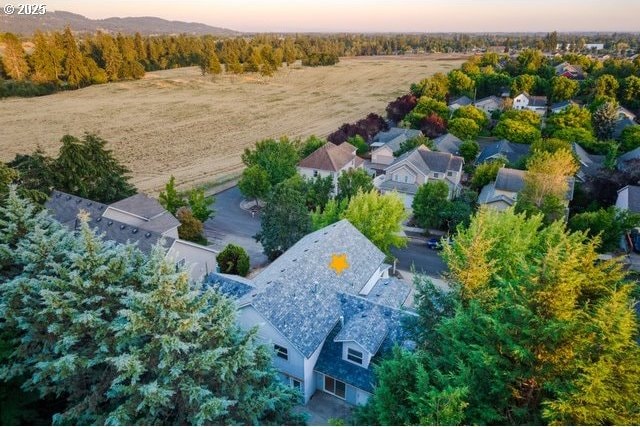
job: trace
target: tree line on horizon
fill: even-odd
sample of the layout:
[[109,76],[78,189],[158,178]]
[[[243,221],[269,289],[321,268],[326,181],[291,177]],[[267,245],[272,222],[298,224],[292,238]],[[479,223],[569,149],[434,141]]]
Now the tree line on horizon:
[[[507,53],[510,49],[535,48],[553,52],[559,44],[564,51],[583,52],[588,39],[585,35],[549,33],[543,37],[533,34],[514,35],[468,34],[300,34],[291,35],[261,34],[249,37],[235,37],[217,38],[213,36],[148,36],[99,33],[78,36],[68,28],[61,32],[36,32],[31,38],[23,39],[12,33],[0,34],[0,43],[5,44],[0,65],[0,97],[45,95],[61,89],[74,89],[90,85],[122,80],[141,78],[145,72],[190,66],[200,66],[203,74],[258,72],[268,77],[285,63],[289,65],[300,59],[305,66],[335,65],[344,56],[394,55],[411,53],[464,52],[500,45]],[[607,51],[620,53],[640,47],[638,39],[627,33],[589,36],[589,42],[603,42]],[[28,53],[22,45],[25,40],[34,44]]]

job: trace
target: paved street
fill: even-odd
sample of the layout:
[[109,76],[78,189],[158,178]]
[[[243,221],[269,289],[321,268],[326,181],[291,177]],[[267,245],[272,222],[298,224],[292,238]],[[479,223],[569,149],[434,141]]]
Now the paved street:
[[412,238],[411,237],[406,248],[392,250],[392,254],[398,258],[397,269],[406,271],[410,271],[413,265],[417,273],[423,273],[435,277],[439,277],[441,273],[447,271],[446,265],[440,256],[440,252],[426,247],[425,240]]
[[258,213],[253,218],[251,213],[240,208],[240,202],[244,199],[237,186],[236,186],[215,195],[215,202],[213,207],[216,215],[205,223],[205,233],[210,245],[217,250],[221,250],[229,243],[233,243],[244,248],[249,255],[252,269],[267,264],[267,257],[263,254],[261,245],[254,240],[253,236],[260,231],[260,217]]

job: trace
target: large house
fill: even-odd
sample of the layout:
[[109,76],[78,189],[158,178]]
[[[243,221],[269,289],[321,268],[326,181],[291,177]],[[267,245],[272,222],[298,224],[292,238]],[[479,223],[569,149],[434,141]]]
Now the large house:
[[415,195],[419,186],[433,180],[441,180],[449,186],[449,197],[454,197],[459,192],[464,158],[447,153],[431,151],[423,145],[411,151],[403,154],[385,169],[384,180],[375,182],[382,192],[397,191],[404,199],[405,207],[410,209]]
[[581,182],[585,182],[588,177],[595,176],[599,170],[603,167],[606,156],[600,155],[592,155],[588,153],[577,143],[572,143],[572,150],[580,164],[579,170],[576,174],[576,178]]
[[501,98],[494,96],[489,96],[475,101],[474,106],[483,111],[486,115],[490,117],[494,111],[501,111],[504,107],[504,102]]
[[513,108],[517,110],[522,110],[526,109],[535,112],[540,115],[545,115],[547,108],[547,96],[532,96],[525,92],[522,92],[513,99]]
[[483,148],[476,160],[476,164],[480,164],[501,159],[506,161],[509,164],[517,164],[522,159],[528,155],[530,151],[530,144],[513,143],[505,139],[503,139],[496,142],[490,143]]
[[452,112],[460,108],[461,107],[471,105],[473,104],[473,102],[469,97],[465,96],[461,96],[454,99],[450,100],[448,107]]
[[338,397],[351,404],[364,404],[374,390],[373,364],[396,344],[410,346],[414,343],[405,340],[405,331],[402,327],[402,319],[412,315],[403,309],[411,288],[405,283],[389,276],[390,265],[384,263],[385,255],[345,219],[304,237],[252,280],[230,275],[212,274],[207,277],[204,287],[210,287],[236,300],[239,325],[246,329],[258,327],[259,340],[273,350],[272,358],[283,382],[300,390],[306,403],[318,390]]
[[617,111],[618,115],[613,132],[613,136],[615,139],[619,139],[624,129],[628,128],[626,127],[637,125],[635,120],[636,118],[635,114],[625,108],[620,106]]
[[[487,206],[497,210],[502,211],[512,206],[516,203],[518,193],[524,188],[526,172],[521,170],[506,168],[501,168],[496,176],[496,180],[484,186],[479,195],[478,200],[478,204]],[[564,203],[568,205],[569,201],[573,199],[575,179],[572,177],[567,180],[569,188],[565,197]]]
[[563,62],[555,67],[556,76],[562,76],[566,77],[570,79],[579,80],[584,80],[584,73],[581,67],[573,65],[567,62]]
[[420,130],[401,128],[396,127],[383,132],[378,133],[374,138],[370,146],[372,150],[371,155],[371,162],[367,167],[377,174],[382,173],[385,167],[392,163],[395,158],[394,153],[400,150],[402,144],[410,140],[423,135]]
[[160,205],[156,200],[142,194],[138,194],[109,205],[54,190],[46,205],[54,219],[72,230],[77,230],[80,224],[78,214],[82,211],[88,214],[88,225],[106,240],[123,244],[135,243],[142,252],[149,253],[154,246],[160,244],[166,249],[166,257],[177,264],[186,266],[192,280],[199,281],[210,272],[215,271],[217,251],[205,246],[179,239],[177,232],[180,222]]
[[337,185],[339,175],[351,169],[357,169],[363,167],[364,160],[360,158],[356,155],[356,147],[346,142],[339,145],[331,143],[327,143],[299,162],[297,169],[301,176],[312,179],[317,176],[324,177],[331,176],[333,181],[333,192],[337,193]]
[[623,171],[628,170],[635,167],[640,167],[640,147],[630,151],[619,156],[617,160],[617,165],[618,169]]
[[460,146],[461,146],[463,142],[461,139],[450,133],[447,133],[434,139],[433,142],[439,152],[448,153],[454,155],[459,155]]
[[517,198],[517,194],[523,189],[525,172],[520,170],[507,168],[500,168],[496,177],[496,180],[484,186],[481,191],[478,198],[478,204],[487,206],[494,209],[501,211],[505,210],[515,204]]

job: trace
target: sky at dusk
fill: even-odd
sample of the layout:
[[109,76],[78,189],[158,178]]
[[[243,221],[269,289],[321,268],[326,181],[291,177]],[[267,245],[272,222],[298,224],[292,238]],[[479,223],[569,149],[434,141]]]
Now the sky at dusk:
[[640,31],[640,0],[385,0],[133,0],[47,0],[47,10],[63,10],[81,14],[93,19],[117,16],[155,16],[166,19],[196,22],[248,32],[311,32],[315,31],[376,32],[468,32],[593,31]]

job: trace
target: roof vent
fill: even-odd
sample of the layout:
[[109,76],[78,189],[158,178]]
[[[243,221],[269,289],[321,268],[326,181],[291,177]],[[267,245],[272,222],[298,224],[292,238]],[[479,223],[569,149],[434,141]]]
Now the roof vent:
[[136,229],[135,227],[132,231],[133,234],[137,233],[138,231],[137,227]]
[[293,262],[297,262],[297,258],[295,258],[291,261]]
[[303,252],[307,252],[308,250],[308,248],[307,248],[303,250],[305,251]]
[[72,200],[70,199],[72,198],[69,194],[66,199],[68,200]]
[[146,239],[147,238],[151,237],[151,233],[150,232],[146,232],[145,235]]
[[87,205],[88,206],[92,206],[93,203],[92,202],[88,202]]
[[60,193],[56,193],[56,198],[60,198],[61,196],[61,194]]
[[280,272],[282,272],[280,273],[285,272],[286,268],[285,269],[281,269]]
[[319,240],[315,240],[314,243],[318,243]]
[[367,313],[362,313],[361,316],[362,318],[366,318],[367,317]]
[[76,202],[77,204],[78,202],[78,204],[82,202],[82,200],[81,199],[77,199]]
[[97,222],[101,222],[102,218],[103,217],[99,217],[94,221]]
[[380,297],[382,295],[380,293],[376,293],[375,295],[376,297]]
[[108,221],[107,224],[109,226],[111,226],[113,223],[113,221]]
[[123,224],[121,224],[120,227],[121,230],[125,229],[125,225]]

